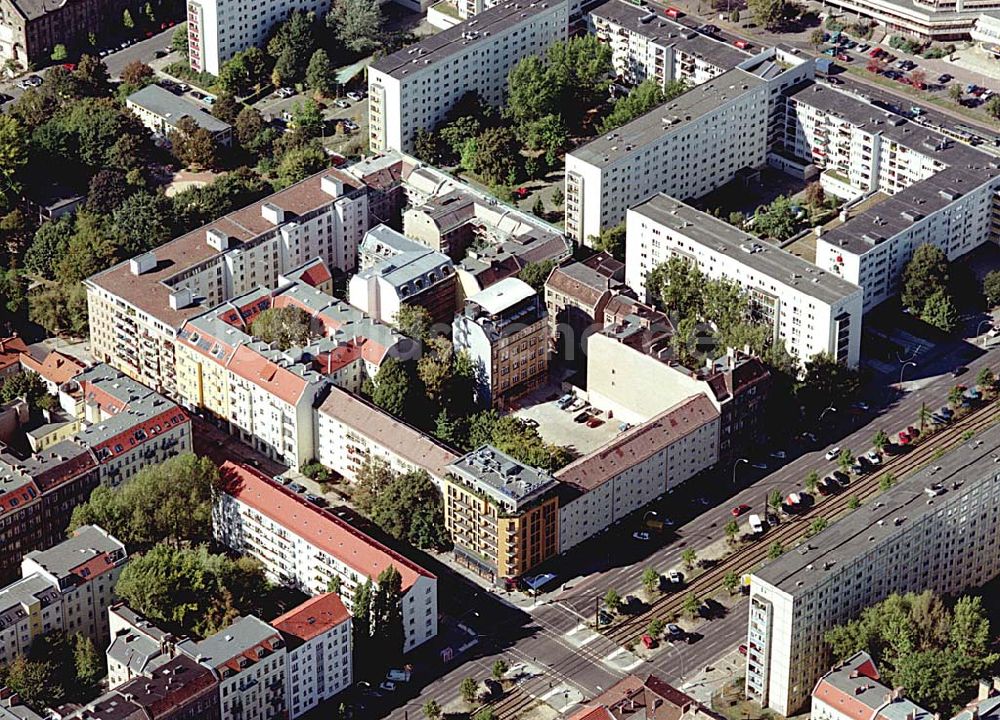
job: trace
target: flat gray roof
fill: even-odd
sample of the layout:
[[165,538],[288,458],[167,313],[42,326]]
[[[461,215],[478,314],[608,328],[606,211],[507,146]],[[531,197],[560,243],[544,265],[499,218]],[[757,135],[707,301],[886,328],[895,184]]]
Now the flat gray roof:
[[152,84],[128,96],[127,101],[143,108],[164,119],[169,125],[174,126],[183,117],[189,117],[199,126],[214,134],[228,130],[231,126],[215,117],[204,109],[186,100],[155,84]]
[[695,56],[715,66],[728,70],[751,58],[752,54],[742,50],[732,45],[694,30],[663,16],[657,7],[637,6],[623,0],[609,0],[590,11],[590,15],[614,22],[664,46],[672,46],[681,52]]
[[603,135],[567,154],[593,166],[604,167],[612,164],[622,157],[659,140],[668,134],[682,130],[689,124],[700,121],[702,117],[756,87],[766,84],[765,80],[749,72],[736,68],[697,86],[606,135]]
[[371,63],[370,68],[397,78],[403,78],[410,71],[415,72],[463,51],[469,46],[487,37],[501,35],[523,23],[533,16],[544,12],[559,4],[565,4],[565,0],[546,0],[542,2],[526,2],[522,0],[517,0],[492,7],[463,22]]
[[[893,488],[840,519],[802,545],[793,549],[754,572],[756,577],[792,595],[802,594],[825,579],[828,572],[837,572],[877,544],[885,543],[925,515],[938,512],[945,504],[957,499],[976,487],[996,482],[1000,472],[997,449],[1000,445],[1000,427],[996,424],[918,471],[909,475]],[[925,489],[938,482],[944,491],[931,504]],[[952,489],[952,482],[960,483],[959,490]],[[900,525],[896,525],[896,519],[904,519]]]
[[876,134],[948,166],[939,172],[900,191],[883,201],[875,204],[823,235],[825,241],[844,248],[851,253],[862,254],[873,249],[881,242],[903,231],[921,219],[939,210],[1000,174],[998,159],[969,145],[954,140],[901,116],[870,104],[853,95],[818,83],[807,82],[787,94],[794,100],[836,116],[872,134]]
[[762,241],[723,221],[664,194],[657,194],[630,210],[678,232],[713,251],[721,253],[781,283],[795,288],[821,301],[831,305],[861,291],[859,287],[791,253]]
[[490,445],[485,445],[469,453],[447,466],[449,472],[501,502],[510,504],[515,509],[523,502],[529,502],[557,484],[554,478],[544,471],[530,467],[521,463]]
[[[123,544],[96,525],[86,525],[77,529],[73,536],[45,550],[35,550],[25,554],[25,559],[29,559],[57,578],[66,577],[82,566],[101,556],[119,554],[124,557],[125,548]],[[103,565],[99,565],[86,575],[95,577],[103,569]],[[116,557],[108,559],[108,564],[113,563]]]

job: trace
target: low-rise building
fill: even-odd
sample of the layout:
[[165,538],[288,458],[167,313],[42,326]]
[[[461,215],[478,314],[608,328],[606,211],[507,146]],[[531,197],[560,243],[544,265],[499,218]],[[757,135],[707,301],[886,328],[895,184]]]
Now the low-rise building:
[[335,387],[317,409],[316,430],[317,461],[350,482],[354,481],[359,470],[369,461],[382,461],[397,474],[425,470],[440,488],[446,472],[446,466],[458,459],[458,455],[432,437],[401,421],[358,396]]
[[[452,261],[449,257],[408,238],[382,224],[367,232],[359,252],[370,256],[381,255],[381,259],[373,262],[352,277],[348,285],[348,300],[350,304],[379,321],[390,324],[395,322],[396,315],[404,305],[421,307],[426,309],[434,323],[450,323],[456,307],[457,281]],[[376,245],[377,247],[366,251],[366,245]]]
[[813,689],[810,716],[810,720],[898,720],[902,718],[913,720],[931,720],[935,715],[902,696],[903,688],[892,688],[880,682],[881,677],[872,658],[867,652],[861,651],[833,668],[820,678]]
[[518,278],[507,278],[466,299],[463,311],[454,318],[452,336],[456,351],[467,352],[476,370],[476,392],[479,403],[499,407],[547,382],[549,345],[547,316],[544,303],[531,286]]
[[548,472],[529,467],[491,446],[484,446],[458,459],[448,467],[444,482],[445,524],[453,538],[455,558],[462,564],[495,582],[520,576],[559,552],[559,513],[556,481]]
[[531,3],[517,0],[495,6],[468,20],[375,61],[368,68],[370,146],[373,153],[388,150],[412,151],[417,132],[421,130],[433,130],[467,93],[474,92],[490,105],[501,106],[506,95],[508,75],[513,67],[524,57],[543,54],[553,42],[566,39],[568,20],[566,0],[549,0]]
[[560,486],[559,521],[559,552],[563,552],[606,529],[625,516],[715,464],[719,458],[720,414],[703,393],[681,401],[648,421],[625,431],[602,447],[564,467],[554,475]]
[[77,529],[73,536],[46,550],[29,552],[21,561],[22,578],[0,590],[0,664],[7,664],[17,656],[25,654],[39,637],[58,631],[68,634],[82,633],[101,646],[108,636],[107,608],[113,603],[115,584],[128,558],[124,545],[97,526],[88,525]]
[[284,638],[287,653],[285,689],[288,717],[293,720],[351,686],[353,681],[351,617],[338,595],[333,592],[314,597],[277,618],[270,623]]
[[171,133],[180,131],[179,124],[185,118],[193,121],[196,126],[209,132],[217,145],[228,147],[232,142],[232,127],[214,116],[206,109],[195,104],[155,83],[147,86],[133,93],[126,98],[126,105],[150,131],[167,139]]
[[831,667],[831,659],[823,634],[894,593],[931,591],[952,596],[985,583],[1000,573],[1000,557],[993,548],[999,521],[994,510],[1000,500],[1000,480],[996,468],[996,449],[1000,442],[1000,428],[993,427],[935,460],[933,464],[900,480],[896,486],[878,496],[878,502],[843,517],[809,539],[808,544],[765,564],[751,575],[747,644],[746,695],[751,699],[788,717],[806,704],[817,679]]
[[258,558],[270,579],[315,595],[327,592],[334,578],[339,578],[341,598],[350,610],[355,587],[369,578],[375,583],[384,570],[394,566],[402,578],[402,609],[405,653],[437,635],[437,579],[428,571],[345,522],[332,513],[321,509],[252,468],[228,462],[222,466],[223,485],[212,510],[215,539],[234,550]]
[[644,680],[636,675],[628,675],[600,695],[586,702],[583,707],[571,715],[567,720],[628,720],[632,718],[647,720],[717,720],[720,716],[707,707],[656,676],[650,675]]
[[762,242],[737,228],[666,195],[659,194],[628,210],[626,250],[626,282],[642,297],[648,296],[644,281],[651,270],[675,255],[690,261],[709,279],[725,278],[736,282],[748,294],[750,315],[772,327],[773,341],[783,343],[788,353],[803,364],[821,352],[853,368],[859,364],[863,310],[868,293],[838,273],[830,272],[784,250]]
[[0,381],[5,378],[11,375],[16,374],[22,371],[21,361],[22,357],[29,354],[29,348],[20,337],[15,335],[7,338],[0,338]]
[[608,0],[588,12],[588,28],[599,40],[611,47],[614,70],[624,82],[635,85],[652,78],[662,89],[674,81],[681,81],[693,86],[707,81],[739,65],[752,57],[750,53],[724,41],[671,20],[658,12],[659,8],[633,4],[624,0]]
[[71,380],[84,371],[87,367],[85,363],[74,357],[53,349],[38,360],[30,353],[23,354],[20,361],[23,369],[35,373],[44,380],[49,393],[55,395],[63,384]]

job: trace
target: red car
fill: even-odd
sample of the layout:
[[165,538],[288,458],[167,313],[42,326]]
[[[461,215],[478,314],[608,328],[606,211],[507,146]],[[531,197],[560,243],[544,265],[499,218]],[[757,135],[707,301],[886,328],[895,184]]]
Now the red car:
[[852,58],[846,54],[842,53],[836,55],[836,59],[841,61],[844,62],[851,62]]
[[524,200],[529,194],[528,189],[524,187],[520,187],[513,191],[513,195],[518,199]]
[[747,512],[752,508],[747,504],[741,504],[731,509],[731,515],[734,517],[738,517]]
[[909,444],[912,438],[910,436],[906,431],[899,431],[899,442],[901,445],[905,445]]

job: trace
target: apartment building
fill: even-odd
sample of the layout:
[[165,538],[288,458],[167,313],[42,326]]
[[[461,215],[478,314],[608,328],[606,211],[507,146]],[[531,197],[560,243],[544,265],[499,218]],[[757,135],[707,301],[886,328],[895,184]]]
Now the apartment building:
[[0,556],[0,581],[10,581],[16,577],[21,557],[31,551],[49,548],[65,539],[65,533],[74,507],[87,499],[92,491],[100,482],[100,472],[96,458],[90,449],[75,440],[71,439],[49,446],[45,451],[26,457],[14,455],[9,449],[0,451],[0,546],[5,550]]
[[870,18],[886,28],[887,34],[901,33],[922,40],[946,41],[968,39],[975,27],[976,21],[985,14],[993,14],[999,8],[995,0],[944,0],[939,2],[930,0],[833,0],[831,6],[862,17]]
[[269,623],[282,635],[287,650],[285,690],[289,720],[293,720],[351,686],[353,682],[351,616],[338,595],[334,593],[326,593],[312,598]]
[[843,223],[816,238],[816,265],[864,288],[864,312],[897,294],[902,273],[916,248],[925,243],[935,244],[952,260],[1000,236],[1000,209],[996,198],[1000,185],[1000,165],[994,156],[953,140],[902,117],[876,107],[850,94],[812,83],[789,94],[784,139],[784,152],[808,160],[822,170],[821,181],[828,192],[853,202],[847,205]]
[[466,299],[463,311],[453,321],[452,339],[456,350],[467,352],[476,370],[476,393],[479,403],[497,407],[504,405],[547,381],[548,371],[548,327],[546,310],[541,299],[531,286],[518,278],[507,278]]
[[47,391],[54,395],[58,393],[60,386],[71,380],[86,369],[86,364],[78,359],[57,350],[53,350],[37,358],[28,353],[23,354],[20,359],[22,370],[37,374],[45,382]]
[[604,311],[613,297],[622,294],[631,294],[624,281],[625,265],[604,252],[599,252],[580,262],[570,262],[553,268],[546,281],[544,288],[544,299],[548,316],[550,336],[564,362],[581,362],[589,334],[602,328]]
[[186,118],[194,122],[196,126],[209,132],[217,145],[227,147],[231,145],[233,133],[231,125],[202,110],[202,106],[193,103],[157,84],[151,84],[126,97],[126,106],[152,133],[168,138],[171,133],[177,132],[180,121]]
[[638,5],[624,0],[608,0],[588,12],[588,30],[612,49],[612,62],[617,75],[625,84],[636,85],[652,78],[662,89],[674,81],[681,81],[690,86],[698,85],[731,70],[752,57],[750,53],[709,35],[700,33],[661,14],[658,7]]
[[567,235],[586,245],[603,230],[625,221],[626,210],[659,192],[682,199],[698,198],[737,178],[742,171],[761,167],[767,162],[772,114],[784,105],[783,90],[814,75],[814,64],[773,48],[701,84],[619,128],[566,154],[565,214]]
[[817,682],[812,692],[810,720],[895,720],[903,717],[912,720],[933,720],[933,714],[902,696],[903,688],[891,688],[880,682],[881,677],[872,658],[867,652],[861,651],[826,672]]
[[528,3],[523,0],[510,0],[484,11],[473,18],[373,62],[368,69],[370,147],[374,153],[392,149],[410,153],[418,130],[433,130],[464,95],[474,91],[487,103],[500,107],[505,97],[509,72],[522,58],[544,53],[551,44],[567,38],[568,10],[566,0],[548,0]]
[[29,552],[21,561],[22,578],[0,590],[0,663],[7,664],[19,655],[27,654],[32,644],[40,637],[57,630],[68,634],[83,633],[100,646],[108,636],[107,608],[113,603],[115,584],[128,558],[124,545],[97,526],[82,526],[69,538],[46,550]]
[[108,29],[108,18],[121,18],[124,10],[130,4],[122,0],[85,0],[68,4],[47,3],[36,0],[1,0],[0,5],[0,64],[10,61],[16,70],[27,70],[30,64],[44,64],[51,61],[53,49],[60,44],[70,48],[79,46],[86,42],[90,33],[101,38]]
[[60,390],[61,404],[79,418],[82,427],[75,435],[76,441],[89,448],[96,458],[101,482],[105,484],[118,485],[130,479],[144,467],[162,462],[180,453],[192,451],[193,446],[190,417],[180,406],[105,364],[99,364],[77,376]]
[[108,671],[106,683],[109,690],[113,690],[138,677],[145,677],[155,674],[156,669],[171,658],[178,639],[139,614],[123,603],[118,603],[108,608],[108,636],[110,640],[105,652]]
[[[412,240],[384,225],[380,225],[368,232],[362,242],[361,253],[373,258],[377,253],[382,259],[373,262],[353,276],[348,283],[348,303],[381,322],[391,324],[395,322],[396,315],[403,305],[421,307],[426,309],[434,323],[450,323],[455,311],[457,280],[453,264],[449,257]],[[366,251],[368,245],[376,246]]]
[[19,695],[5,686],[5,688],[0,688],[0,720],[43,720],[42,716],[36,713],[27,706],[23,704]]
[[188,639],[177,643],[177,650],[214,671],[218,678],[219,720],[246,720],[284,717],[288,712],[286,685],[288,655],[284,639],[277,630],[253,615],[238,618],[225,629],[199,642]]
[[559,529],[559,553],[564,552],[611,526],[616,522],[670,490],[716,464],[719,458],[720,414],[705,394],[699,394],[682,400],[649,420],[620,434],[605,445],[556,472],[555,477],[560,484]]
[[644,679],[634,675],[629,675],[610,687],[600,695],[585,702],[583,707],[570,716],[567,720],[626,720],[634,717],[649,720],[717,720],[719,715],[655,675],[650,675]]
[[171,397],[177,397],[175,349],[179,330],[185,322],[227,301],[262,287],[275,288],[281,275],[319,257],[331,267],[346,271],[355,268],[357,247],[368,227],[366,191],[341,172],[331,169],[312,176],[258,202],[231,213],[144,254],[86,279],[92,354],[135,379]]
[[10,337],[0,338],[0,380],[14,374],[16,374],[22,371],[21,358],[29,353],[29,348],[20,337],[15,335]]
[[790,253],[762,242],[737,228],[662,193],[628,210],[626,249],[626,283],[642,297],[646,297],[645,279],[650,271],[675,255],[695,263],[704,275],[712,279],[726,278],[739,284],[749,296],[748,315],[773,327],[773,341],[783,343],[788,353],[803,363],[819,353],[827,353],[840,362],[855,368],[859,362],[863,310],[868,294],[839,273],[830,272]]
[[559,513],[556,480],[547,472],[527,466],[487,444],[465,455],[448,466],[444,482],[445,522],[454,542],[454,556],[458,562],[496,583],[506,578],[519,577],[559,552]]
[[402,610],[404,630],[404,652],[408,652],[437,635],[437,580],[431,573],[348,524],[332,513],[319,508],[252,468],[228,462],[222,466],[223,488],[216,500],[213,512],[215,538],[232,550],[257,558],[273,581],[295,587],[313,595],[326,593],[333,578],[340,578],[340,597],[350,610],[355,587],[370,577],[374,583],[381,572],[393,565],[402,576]]
[[356,395],[334,387],[316,411],[316,435],[317,460],[349,482],[355,481],[358,471],[369,461],[382,461],[397,474],[425,470],[440,488],[448,465],[458,459],[458,455],[432,437],[402,422]]
[[1000,428],[990,428],[878,496],[878,502],[842,517],[799,548],[765,564],[751,575],[746,684],[747,697],[788,717],[806,704],[817,679],[831,667],[831,657],[822,637],[832,626],[848,621],[891,594],[930,590],[945,595],[955,595],[986,582],[1000,573],[1000,555],[997,551],[997,516],[994,511],[1000,501],[1000,481],[994,456],[1000,441]]

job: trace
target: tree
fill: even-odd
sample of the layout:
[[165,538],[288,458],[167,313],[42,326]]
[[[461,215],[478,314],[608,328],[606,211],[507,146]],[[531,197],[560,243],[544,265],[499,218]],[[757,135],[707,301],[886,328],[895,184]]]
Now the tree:
[[815,470],[811,470],[807,475],[804,482],[805,487],[807,491],[812,492],[816,490],[819,480],[819,473]]
[[461,154],[461,164],[464,169],[477,175],[486,183],[492,185],[502,185],[516,182],[522,171],[519,161],[521,157],[519,144],[512,130],[508,127],[489,127],[482,131],[476,138],[466,141]]
[[154,72],[151,66],[138,60],[133,60],[124,67],[121,73],[121,79],[124,84],[138,88],[143,86],[154,79]]
[[135,22],[130,11],[127,7],[123,12],[122,17],[122,24],[124,28],[131,30],[135,28]]
[[296,10],[291,12],[287,20],[280,24],[267,45],[267,52],[275,61],[272,77],[273,84],[282,85],[296,82],[302,79],[307,68],[309,60],[314,51],[316,42],[313,33],[312,23],[309,16],[304,12]]
[[495,711],[490,707],[484,707],[478,711],[472,719],[473,720],[498,720]]
[[816,49],[825,42],[825,37],[826,33],[820,28],[816,28],[810,33],[809,40],[812,45]]
[[355,587],[352,598],[352,631],[355,647],[368,647],[371,637],[371,620],[372,602],[374,591],[373,583],[370,577],[363,583],[359,582]]
[[928,407],[926,403],[922,403],[919,411],[917,417],[919,424],[919,429],[921,433],[924,431],[925,427],[930,421],[933,415],[932,411]]
[[326,51],[321,48],[316,50],[310,59],[306,72],[306,82],[313,91],[322,95],[331,96],[335,92],[336,82],[335,69]]
[[818,517],[813,519],[808,528],[806,534],[808,538],[821,532],[827,528],[829,523],[825,517]]
[[339,41],[351,51],[361,54],[370,52],[379,46],[384,20],[379,3],[375,0],[336,0],[326,18],[327,27],[332,30]]
[[978,372],[976,382],[977,386],[984,394],[992,391],[996,384],[996,377],[993,371],[988,367],[984,367]]
[[440,720],[442,713],[441,709],[437,701],[432,699],[426,702],[422,707],[424,715],[427,720]]
[[144,554],[131,556],[117,583],[116,592],[130,607],[148,618],[203,636],[211,634],[228,625],[240,614],[258,612],[260,600],[266,594],[267,584],[262,568],[256,560],[245,556],[233,561],[228,556],[211,554],[205,546],[179,548],[160,543]]
[[840,453],[837,460],[838,466],[841,470],[846,472],[854,464],[854,457],[852,451],[848,448],[844,448]]
[[883,453],[889,442],[888,436],[883,429],[879,429],[875,434],[872,441],[873,446],[879,453]]
[[825,204],[825,192],[822,186],[817,180],[808,184],[805,189],[804,198],[806,204],[810,206],[814,211],[819,209]]
[[19,122],[9,115],[0,115],[0,208],[5,210],[12,207],[20,195],[21,187],[18,176],[22,169],[26,165],[28,157],[27,151],[28,145],[26,133]]
[[357,473],[354,497],[357,507],[384,531],[395,538],[422,549],[445,549],[451,546],[450,539],[445,526],[443,500],[439,491],[425,471],[414,471],[403,473],[395,473],[382,461],[369,459]]
[[508,664],[502,659],[498,659],[493,663],[491,673],[492,676],[495,680],[500,681],[508,670]]
[[83,94],[92,97],[102,97],[108,94],[110,77],[106,64],[101,58],[84,53],[81,57],[73,74],[80,84],[80,88]]
[[323,132],[324,124],[322,113],[317,103],[310,98],[302,102],[298,102],[292,107],[292,112],[295,135],[300,141],[306,141],[320,137]]
[[961,103],[964,94],[963,89],[960,83],[954,83],[949,86],[948,94],[950,98],[957,103]]
[[729,570],[723,578],[723,585],[731,595],[738,589],[740,582],[740,577],[735,571]]
[[651,567],[647,567],[643,572],[641,580],[647,594],[651,596],[660,584],[660,575],[658,571]]
[[657,618],[652,618],[647,627],[647,634],[654,638],[659,638],[664,631],[666,624],[664,620]]
[[65,697],[65,689],[57,679],[54,663],[46,661],[30,660],[23,655],[17,655],[2,669],[5,677],[5,685],[20,697],[21,701],[27,706],[40,709],[58,705]]
[[861,379],[858,372],[836,361],[834,357],[827,353],[818,353],[805,363],[805,375],[797,390],[797,394],[809,413],[818,415],[824,409],[856,396],[861,386]]
[[563,191],[561,187],[557,186],[553,192],[551,199],[554,207],[558,209],[562,207],[565,199]]
[[[768,206],[761,206],[756,209],[753,219],[753,228],[756,233],[764,237],[769,237],[781,241],[791,238],[795,234],[797,225],[796,215],[789,199],[783,195],[779,195]],[[775,2],[778,0],[753,0],[757,2]]]
[[189,167],[213,168],[217,162],[215,141],[211,133],[206,129],[199,126],[191,117],[183,117],[176,124],[174,130],[169,133],[169,138],[173,153],[182,164]]
[[776,559],[781,556],[784,552],[784,547],[780,541],[775,541],[769,546],[768,551],[768,559]]
[[387,412],[398,417],[405,417],[407,409],[412,401],[411,394],[411,377],[405,365],[395,358],[390,357],[384,361],[371,382],[371,398],[373,403]]
[[739,534],[739,527],[738,522],[734,519],[730,519],[724,527],[724,531],[728,543],[734,545]]
[[76,679],[85,687],[91,689],[96,688],[99,681],[106,673],[105,658],[98,653],[92,640],[87,636],[78,632],[73,638],[73,651]]
[[419,127],[414,140],[414,155],[419,159],[429,164],[437,164],[440,158],[440,147],[439,136],[433,132]]
[[280,162],[277,170],[278,186],[286,187],[320,171],[327,166],[327,157],[321,147],[312,144],[301,147],[294,148],[285,153]]
[[697,558],[697,554],[694,548],[688,548],[683,549],[681,556],[682,561],[685,567],[688,571],[692,570],[695,564]]
[[958,313],[949,294],[944,290],[937,290],[927,298],[920,315],[923,321],[945,332],[954,332],[958,322]]
[[755,23],[762,26],[768,30],[775,30],[779,28],[785,16],[786,9],[785,0],[748,0],[747,6],[751,13]]
[[654,108],[678,96],[687,90],[687,86],[683,81],[677,80],[670,81],[665,88],[661,87],[657,79],[648,79],[631,89],[626,96],[616,101],[610,113],[605,117],[600,126],[599,133],[605,134],[645,114]]
[[97,524],[131,548],[141,548],[164,542],[176,544],[186,541],[195,543],[210,541],[212,537],[211,508],[213,489],[218,482],[218,469],[208,458],[200,458],[186,452],[156,465],[146,466],[118,488],[102,485],[95,489],[88,500],[73,509],[69,530],[90,524]]
[[698,597],[692,592],[686,595],[682,604],[682,609],[685,614],[692,618],[696,617],[700,604]]
[[161,193],[153,193],[146,191],[139,191],[129,196],[112,214],[112,223],[120,259],[124,259],[156,247],[170,239],[172,235],[170,200]]
[[268,81],[268,60],[264,52],[259,47],[251,47],[236,53],[222,65],[219,72],[218,83],[220,90],[235,96],[245,95],[258,90]]
[[66,61],[68,57],[67,49],[65,45],[58,42],[52,49],[51,56],[52,61],[59,63]]
[[983,292],[989,305],[995,307],[1000,304],[1000,271],[990,271],[985,277],[983,283]]
[[934,245],[926,243],[919,246],[906,266],[903,273],[901,299],[902,305],[916,314],[923,313],[927,301],[936,293],[947,293],[949,279],[949,272],[947,256],[941,249]]
[[404,634],[401,602],[402,600],[402,580],[400,572],[393,564],[379,574],[372,598],[371,623],[372,635],[372,648],[383,663],[394,663],[403,656]]
[[425,307],[418,305],[403,304],[393,317],[393,323],[399,332],[413,339],[423,341],[430,337],[430,330],[433,320],[429,312]]
[[459,688],[460,694],[463,700],[470,706],[476,702],[478,694],[478,683],[473,677],[467,677],[462,680]]
[[171,50],[180,54],[187,59],[189,51],[187,23],[185,22],[178,25],[175,29],[171,37]]
[[275,307],[264,309],[250,325],[250,331],[252,335],[268,343],[277,344],[280,349],[286,350],[292,347],[305,345],[309,340],[311,316],[299,307],[288,306],[286,307]]
[[258,110],[250,106],[244,106],[240,110],[236,118],[234,128],[237,139],[242,147],[252,150],[255,142],[266,127],[263,118]]
[[224,92],[219,94],[211,110],[213,116],[230,125],[234,124],[242,108],[242,106],[231,93]]
[[603,597],[603,603],[608,610],[613,613],[617,613],[621,606],[622,600],[617,591],[613,589],[609,589]]
[[5,404],[9,403],[18,398],[23,398],[33,408],[39,407],[39,404],[48,393],[45,383],[40,376],[32,372],[20,372],[6,377],[0,384],[0,401]]
[[702,289],[705,279],[695,263],[679,255],[672,255],[667,261],[654,268],[647,276],[645,285],[647,294],[654,303],[684,319],[695,319],[702,314]]
[[518,274],[519,278],[531,286],[538,293],[542,293],[547,279],[555,265],[555,261],[550,259],[534,262],[530,262],[524,266]]
[[777,510],[781,505],[783,501],[783,495],[780,489],[775,488],[770,493],[768,497],[768,504],[772,509]]
[[963,403],[965,395],[965,390],[962,386],[956,385],[951,388],[948,395],[948,402],[957,410]]
[[879,486],[880,490],[884,492],[888,490],[894,485],[896,480],[895,476],[891,473],[888,473],[882,477],[879,482]]
[[848,509],[854,510],[860,507],[861,503],[859,498],[855,494],[849,498],[848,503]]
[[[602,231],[598,237],[591,236],[588,244],[593,248],[598,251],[606,252],[619,261],[625,261],[625,247],[626,233],[625,222]],[[650,286],[647,281],[647,288]]]

